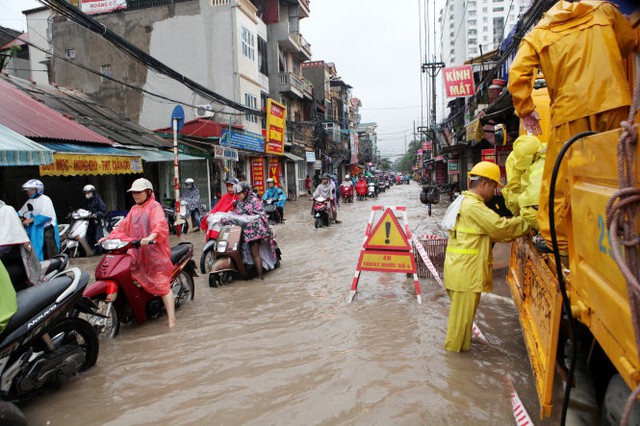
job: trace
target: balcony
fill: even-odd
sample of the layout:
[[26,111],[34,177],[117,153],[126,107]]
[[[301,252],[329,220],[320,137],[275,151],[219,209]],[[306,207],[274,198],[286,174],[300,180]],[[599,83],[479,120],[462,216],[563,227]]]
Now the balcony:
[[298,6],[298,11],[299,11],[298,15],[300,19],[309,17],[310,11],[310,0],[284,0],[286,4],[287,3],[291,5]]
[[312,85],[305,80],[303,80],[291,72],[282,72],[278,74],[278,92],[292,93],[302,99],[313,99],[313,92]]
[[311,46],[299,32],[295,31],[285,24],[286,25],[281,25],[279,30],[277,33],[277,40],[284,49],[292,53],[301,61],[311,60],[312,58]]

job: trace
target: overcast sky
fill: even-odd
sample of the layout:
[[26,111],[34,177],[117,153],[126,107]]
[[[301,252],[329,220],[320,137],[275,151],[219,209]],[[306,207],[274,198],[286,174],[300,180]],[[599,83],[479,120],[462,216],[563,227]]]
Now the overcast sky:
[[[419,122],[421,109],[420,82],[420,44],[418,0],[400,0],[393,2],[386,0],[310,0],[311,15],[301,22],[301,31],[306,40],[310,43],[314,60],[322,60],[335,63],[338,74],[347,83],[353,87],[353,96],[360,98],[362,102],[362,122],[378,122],[379,146],[382,155],[393,155],[392,160],[404,152],[405,140],[411,141],[414,120]],[[24,31],[26,27],[22,10],[38,7],[39,3],[34,0],[0,0],[0,25]],[[437,14],[443,0],[437,0]],[[433,1],[429,0],[431,12],[433,9]]]

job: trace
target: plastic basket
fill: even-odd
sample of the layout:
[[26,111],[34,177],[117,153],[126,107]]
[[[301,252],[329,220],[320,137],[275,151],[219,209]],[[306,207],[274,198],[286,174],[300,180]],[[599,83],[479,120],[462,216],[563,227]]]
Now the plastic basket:
[[[429,258],[433,264],[442,279],[443,274],[443,270],[446,248],[448,239],[433,235],[422,235],[418,239],[424,248]],[[414,253],[416,264],[418,278],[426,278],[430,273],[422,258],[416,249]]]

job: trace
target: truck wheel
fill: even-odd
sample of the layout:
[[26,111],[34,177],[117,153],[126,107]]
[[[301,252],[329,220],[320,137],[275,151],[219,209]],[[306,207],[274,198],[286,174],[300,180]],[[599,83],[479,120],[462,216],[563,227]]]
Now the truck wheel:
[[[615,374],[610,380],[605,394],[602,406],[601,425],[610,426],[619,425],[623,415],[625,403],[631,392],[631,391],[623,379],[620,374]],[[628,424],[633,425],[640,424],[640,403],[636,400],[633,405]]]

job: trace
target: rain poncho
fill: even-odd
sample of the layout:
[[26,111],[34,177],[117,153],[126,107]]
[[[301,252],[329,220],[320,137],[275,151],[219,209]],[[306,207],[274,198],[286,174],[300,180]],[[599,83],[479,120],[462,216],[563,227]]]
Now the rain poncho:
[[[47,226],[52,225],[54,232],[57,247],[60,248],[58,225],[56,214],[51,199],[47,196],[42,194],[34,198],[30,198],[22,207],[18,212],[21,217],[28,218],[33,218],[35,221],[25,228],[30,239],[36,254],[41,262],[44,258],[43,246],[44,244],[44,231]],[[29,210],[29,205],[32,205],[32,210]]]
[[537,220],[541,184],[545,165],[546,150],[544,148],[539,154],[537,158],[534,162],[522,176],[521,179],[522,192],[518,197],[518,203],[520,210],[520,214],[527,223],[534,229],[539,230],[538,218]]
[[326,183],[321,183],[321,184],[317,186],[313,196],[315,198],[323,197],[329,199],[333,199],[334,197],[334,191],[333,193],[334,188],[333,184],[331,180],[329,180],[329,182],[325,184]]
[[464,191],[461,196],[463,196],[454,230],[449,231],[449,235],[444,266],[444,283],[451,300],[445,349],[456,352],[470,349],[472,323],[479,301],[479,293],[491,291],[493,284],[492,275],[493,271],[492,242],[508,241],[526,234],[530,228],[522,218],[505,219],[487,207],[482,197],[471,191]]
[[265,202],[268,199],[279,199],[279,201],[275,202],[276,207],[284,208],[285,203],[287,198],[283,190],[276,186],[271,187],[273,188],[268,188],[265,192],[262,198]]
[[131,270],[132,277],[150,294],[164,296],[170,291],[170,281],[173,269],[171,261],[171,250],[168,238],[169,234],[168,225],[162,208],[152,193],[147,201],[141,205],[136,204],[131,209],[129,213],[123,220],[112,232],[108,238],[112,239],[137,240],[148,237],[153,232],[157,233],[156,244],[148,245],[130,249],[127,253],[132,257]]
[[0,263],[0,334],[5,329],[10,319],[17,311],[17,307],[16,294],[7,271],[1,260]]
[[208,227],[208,217],[216,213],[224,213],[228,212],[232,210],[234,206],[234,202],[237,200],[237,196],[234,192],[230,191],[223,195],[218,201],[213,208],[201,221],[201,228],[205,231]]
[[191,212],[200,208],[200,196],[199,191],[195,185],[190,185],[192,186],[187,185],[182,194],[181,201],[186,202],[188,210]]
[[522,186],[522,180],[523,174],[527,173],[529,168],[535,160],[539,157],[538,152],[543,148],[541,143],[535,136],[523,135],[514,140],[513,150],[509,155],[505,163],[505,167],[507,176],[507,185],[501,190],[507,207],[515,216],[519,215],[520,207],[518,199],[520,195],[526,188]]

